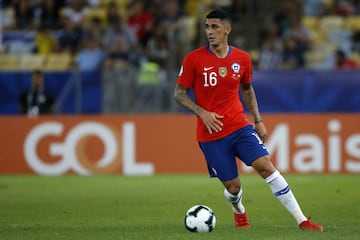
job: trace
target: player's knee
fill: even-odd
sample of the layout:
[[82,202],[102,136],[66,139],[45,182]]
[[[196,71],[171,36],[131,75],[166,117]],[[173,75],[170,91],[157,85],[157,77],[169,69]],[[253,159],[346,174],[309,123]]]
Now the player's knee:
[[235,195],[237,195],[239,193],[241,185],[240,187],[240,184],[237,182],[229,182],[228,184],[224,184],[227,191],[232,194]]
[[238,194],[240,190],[240,186],[233,186],[229,189],[228,190],[231,194],[236,195]]
[[252,165],[254,168],[258,173],[258,174],[264,178],[268,177],[269,176],[276,171],[276,169],[275,167],[270,160],[271,159],[267,156],[263,156],[265,157],[262,157],[253,162],[253,165]]

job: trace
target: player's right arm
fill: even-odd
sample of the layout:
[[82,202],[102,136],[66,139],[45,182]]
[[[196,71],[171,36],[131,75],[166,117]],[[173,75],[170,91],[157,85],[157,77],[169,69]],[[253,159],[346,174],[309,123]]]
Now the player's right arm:
[[200,115],[203,111],[204,113],[204,109],[199,106],[192,100],[188,94],[188,89],[182,85],[176,84],[174,93],[174,97],[177,102],[184,107],[192,112],[197,115]]
[[177,84],[176,84],[174,93],[174,97],[177,102],[182,106],[189,110],[200,117],[202,121],[211,135],[213,131],[217,132],[222,130],[223,123],[218,119],[224,117],[216,113],[207,111],[195,103],[190,97],[188,93],[189,89],[181,85]]

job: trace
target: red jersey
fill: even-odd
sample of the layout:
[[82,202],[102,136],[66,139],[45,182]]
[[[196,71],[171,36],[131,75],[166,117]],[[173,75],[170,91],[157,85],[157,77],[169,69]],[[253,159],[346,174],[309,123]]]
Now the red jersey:
[[127,22],[130,27],[134,28],[136,35],[138,40],[142,40],[145,36],[145,26],[151,22],[153,17],[152,16],[150,13],[144,12],[143,13],[135,15],[129,16]]
[[223,122],[222,131],[210,134],[205,126],[199,116],[197,116],[197,140],[200,142],[207,142],[222,138],[245,126],[251,124],[244,113],[244,109],[239,96],[239,87],[240,83],[250,83],[252,76],[252,65],[250,55],[246,52],[232,46],[230,46],[228,55],[224,58],[219,58],[212,53],[208,45],[192,51],[185,56],[177,81],[178,85],[193,89],[196,104],[208,111],[214,112],[225,117],[219,120]]
[[348,59],[346,60],[342,63],[341,64],[339,63],[336,64],[336,69],[356,69],[357,67],[357,62],[355,60],[351,59]]

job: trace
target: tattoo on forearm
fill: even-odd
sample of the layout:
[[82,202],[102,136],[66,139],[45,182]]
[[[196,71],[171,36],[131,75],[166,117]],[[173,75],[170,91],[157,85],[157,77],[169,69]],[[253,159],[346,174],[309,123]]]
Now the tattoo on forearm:
[[194,113],[198,115],[203,111],[203,109],[193,102],[193,101],[189,96],[187,92],[188,90],[185,88],[179,85],[177,85],[175,89],[174,96],[175,100],[181,105]]
[[259,119],[261,118],[260,115],[258,108],[258,106],[256,96],[253,88],[251,87],[248,89],[243,91],[243,97],[245,104],[247,107],[249,111],[253,116],[255,119]]

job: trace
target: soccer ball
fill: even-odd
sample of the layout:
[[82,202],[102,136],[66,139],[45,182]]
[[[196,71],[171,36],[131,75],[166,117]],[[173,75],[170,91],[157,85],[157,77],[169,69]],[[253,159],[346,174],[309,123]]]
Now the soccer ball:
[[215,228],[216,222],[216,218],[214,213],[210,207],[203,205],[195,205],[188,209],[185,215],[185,226],[188,231],[193,232],[210,232]]

